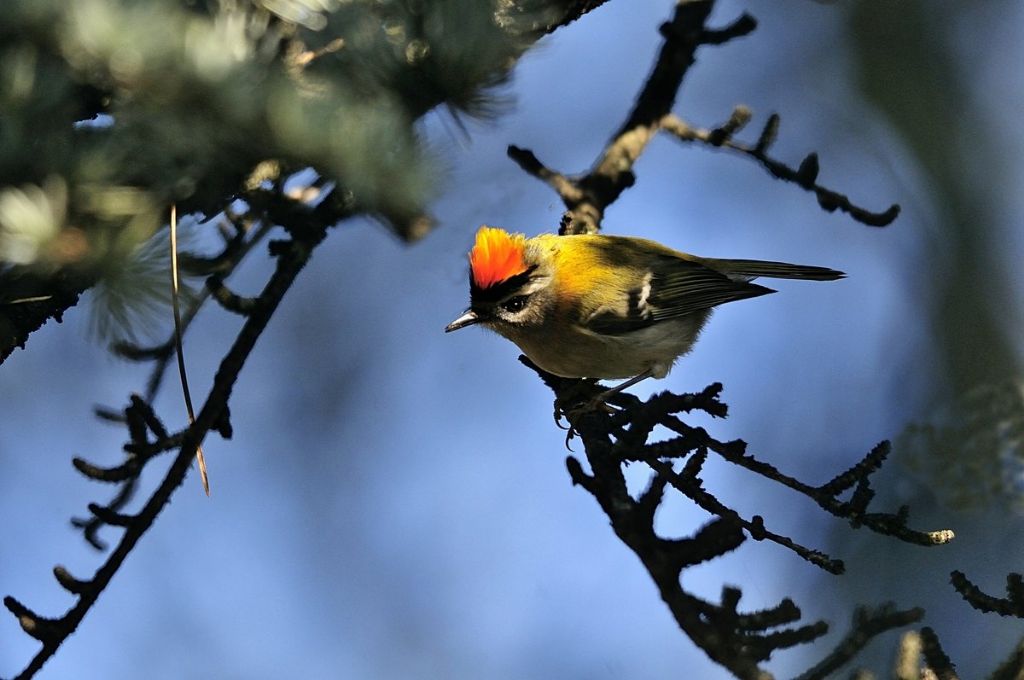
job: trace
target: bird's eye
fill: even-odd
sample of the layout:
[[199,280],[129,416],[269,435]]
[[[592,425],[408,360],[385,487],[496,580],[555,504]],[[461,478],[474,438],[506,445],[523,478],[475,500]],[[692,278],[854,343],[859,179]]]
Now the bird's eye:
[[520,296],[515,296],[502,303],[501,306],[505,311],[512,313],[516,313],[525,308],[529,296],[525,295],[518,295]]

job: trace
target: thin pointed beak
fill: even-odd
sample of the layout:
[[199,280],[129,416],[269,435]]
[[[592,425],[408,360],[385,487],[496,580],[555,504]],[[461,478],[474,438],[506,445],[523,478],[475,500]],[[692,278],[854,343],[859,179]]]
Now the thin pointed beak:
[[465,313],[446,326],[445,331],[447,333],[481,322],[483,320],[472,310],[467,310]]

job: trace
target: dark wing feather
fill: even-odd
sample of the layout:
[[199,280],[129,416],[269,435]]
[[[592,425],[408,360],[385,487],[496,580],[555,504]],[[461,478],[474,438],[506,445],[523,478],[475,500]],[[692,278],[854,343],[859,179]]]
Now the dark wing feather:
[[655,270],[648,303],[653,310],[652,315],[655,320],[675,318],[707,310],[725,303],[773,293],[772,289],[740,280],[733,280],[724,274],[697,262],[667,257]]
[[818,280],[823,281],[840,279],[845,277],[845,273],[825,267],[804,265],[771,261],[732,259],[726,260],[707,260],[708,264],[732,277],[745,277],[749,278],[762,277],[789,279]]
[[737,281],[698,262],[671,256],[661,256],[655,261],[650,277],[638,288],[628,291],[623,313],[623,307],[602,309],[587,320],[586,326],[595,332],[607,335],[619,335],[639,330],[661,321],[706,311],[720,304],[776,292],[771,289],[741,280]]

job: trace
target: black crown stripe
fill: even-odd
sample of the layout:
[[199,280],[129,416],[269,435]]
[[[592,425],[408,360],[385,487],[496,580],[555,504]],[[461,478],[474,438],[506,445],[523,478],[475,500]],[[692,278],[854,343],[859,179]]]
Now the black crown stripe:
[[481,303],[498,302],[528,283],[532,273],[536,268],[536,264],[520,273],[486,287],[477,286],[470,272],[470,286],[471,300],[473,304]]

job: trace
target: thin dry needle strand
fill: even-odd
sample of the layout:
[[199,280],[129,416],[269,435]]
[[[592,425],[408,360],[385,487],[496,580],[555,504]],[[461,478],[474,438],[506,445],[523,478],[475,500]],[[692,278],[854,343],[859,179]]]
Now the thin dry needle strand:
[[[190,394],[185,367],[182,338],[182,324],[179,306],[179,288],[176,213],[176,205],[171,205],[170,230],[171,276],[172,284],[172,306],[175,330],[174,337],[177,360],[184,400],[190,425],[195,422],[194,410]],[[196,460],[205,494],[209,496],[210,490],[204,454],[201,444],[197,444],[196,455]]]

